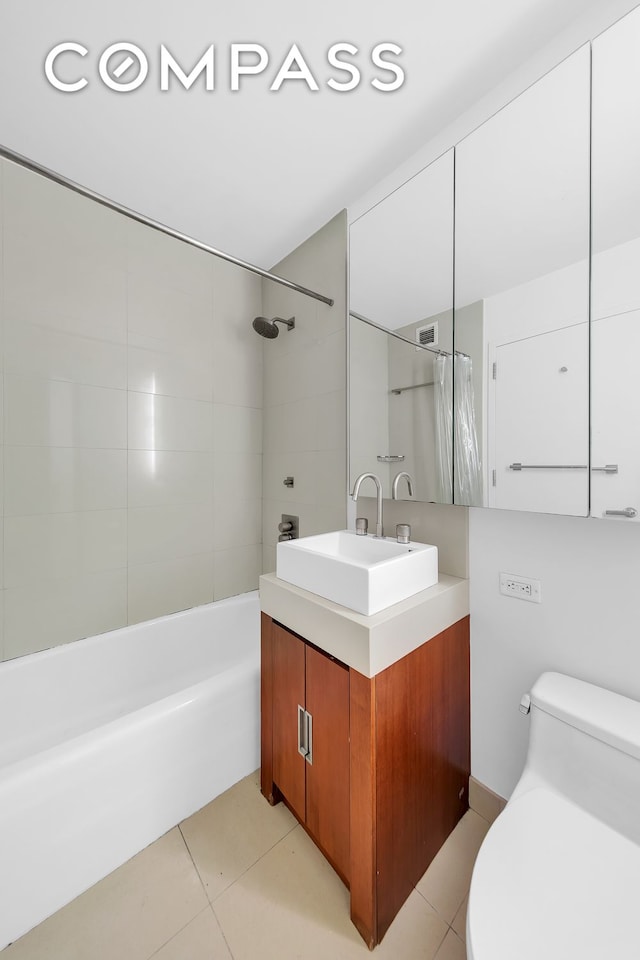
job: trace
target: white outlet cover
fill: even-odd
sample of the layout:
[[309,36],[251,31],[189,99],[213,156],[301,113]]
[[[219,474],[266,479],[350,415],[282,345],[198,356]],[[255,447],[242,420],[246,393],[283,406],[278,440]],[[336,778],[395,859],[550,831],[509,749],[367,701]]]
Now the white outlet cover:
[[541,581],[533,579],[501,572],[499,579],[499,589],[501,594],[515,599],[524,600],[528,602],[541,603]]

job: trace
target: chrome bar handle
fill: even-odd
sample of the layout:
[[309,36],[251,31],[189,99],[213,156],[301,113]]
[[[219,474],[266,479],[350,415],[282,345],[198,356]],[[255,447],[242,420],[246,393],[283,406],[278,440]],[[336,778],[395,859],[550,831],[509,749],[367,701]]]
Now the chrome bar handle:
[[637,515],[637,510],[631,506],[626,508],[617,510],[605,510],[604,512],[605,516],[617,516],[629,518],[635,518]]
[[516,462],[509,465],[509,469],[513,471],[518,471],[534,469],[547,470],[584,470],[588,469],[588,465],[562,464],[525,464],[518,462]]
[[312,715],[307,711],[305,711],[306,723],[306,738],[307,752],[305,758],[308,763],[312,766],[313,760],[313,726]]
[[304,708],[298,704],[298,753],[307,759],[308,753],[308,744],[307,733],[308,731],[306,719],[307,714]]
[[608,474],[617,474],[619,469],[617,464],[608,464],[602,467],[591,467],[592,472],[602,472]]

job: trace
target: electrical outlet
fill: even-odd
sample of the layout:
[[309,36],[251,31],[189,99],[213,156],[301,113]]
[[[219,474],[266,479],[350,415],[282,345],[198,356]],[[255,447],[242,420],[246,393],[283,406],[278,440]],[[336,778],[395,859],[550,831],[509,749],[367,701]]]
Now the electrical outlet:
[[518,599],[536,603],[541,603],[541,583],[540,581],[504,573],[500,573],[499,589],[501,594]]

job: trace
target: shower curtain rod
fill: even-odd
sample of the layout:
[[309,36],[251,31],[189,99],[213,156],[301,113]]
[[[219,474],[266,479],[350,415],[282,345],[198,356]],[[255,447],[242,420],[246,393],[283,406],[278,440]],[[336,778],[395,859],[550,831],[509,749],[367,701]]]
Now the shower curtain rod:
[[[451,352],[443,350],[423,344],[421,344],[402,335],[391,329],[385,327],[359,313],[349,310],[350,316],[363,322],[381,331],[407,343],[416,348],[425,350],[438,355],[448,356],[452,356]],[[469,355],[456,350],[455,355],[469,359]]]
[[334,300],[278,275],[219,250],[107,198],[20,154],[0,145],[0,158],[4,158],[48,179],[133,220],[180,241],[184,242],[201,250],[304,295],[322,302],[330,306],[334,306]]

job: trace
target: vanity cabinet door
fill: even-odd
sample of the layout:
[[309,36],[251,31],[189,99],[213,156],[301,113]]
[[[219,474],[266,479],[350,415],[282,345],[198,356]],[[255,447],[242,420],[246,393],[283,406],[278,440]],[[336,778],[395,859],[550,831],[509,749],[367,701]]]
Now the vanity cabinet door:
[[350,847],[349,838],[350,768],[349,745],[349,669],[312,647],[306,646],[306,707],[313,720],[312,762],[306,766],[307,790],[306,822],[309,830],[342,877],[348,879]]
[[593,42],[592,194],[591,416],[591,516],[611,519],[620,523],[640,522],[640,444],[637,437],[640,414],[640,392],[638,385],[640,330],[640,123],[640,9],[634,10]]
[[306,761],[298,749],[298,708],[305,706],[305,644],[296,636],[273,623],[272,627],[273,737],[273,780],[298,818],[304,823],[306,814]]
[[[279,792],[341,876],[348,881],[350,848],[349,839],[350,794],[349,789],[349,671],[347,667],[311,646],[289,631],[272,622],[267,627],[271,637],[270,650],[271,690],[266,692],[271,698],[272,733],[271,738],[272,779]],[[266,784],[266,796],[271,795],[270,784]],[[300,752],[301,740],[308,753]]]

